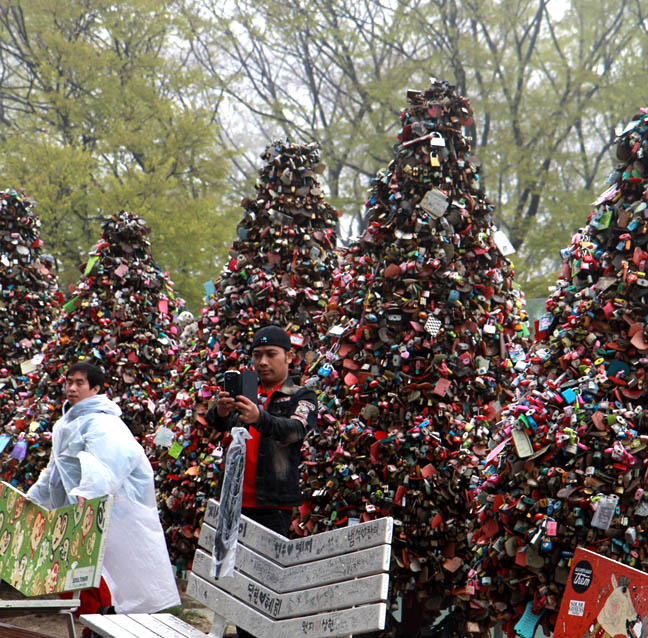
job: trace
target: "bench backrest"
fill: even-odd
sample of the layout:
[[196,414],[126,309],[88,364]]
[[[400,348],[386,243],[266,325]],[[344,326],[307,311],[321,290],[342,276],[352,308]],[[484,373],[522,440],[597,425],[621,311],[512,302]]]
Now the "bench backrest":
[[78,590],[99,586],[105,550],[105,541],[112,509],[113,496],[106,496],[86,500],[84,504],[70,505],[48,510],[27,499],[26,495],[6,482],[0,482],[0,578],[28,597]]
[[344,636],[383,629],[385,621],[393,522],[392,518],[384,518],[299,539],[288,539],[243,516],[240,524],[234,576],[215,580],[211,576],[211,555],[213,550],[218,502],[211,500],[208,505],[186,593],[222,617],[261,638],[285,638],[289,636]]

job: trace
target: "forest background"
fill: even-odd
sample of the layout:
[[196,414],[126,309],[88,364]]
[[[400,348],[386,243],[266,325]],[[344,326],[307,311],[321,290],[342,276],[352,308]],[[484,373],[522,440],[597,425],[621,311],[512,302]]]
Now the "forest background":
[[232,0],[2,0],[0,8],[0,188],[21,187],[36,200],[46,250],[54,257],[63,286],[78,280],[78,266],[99,236],[99,220],[124,208],[140,215],[152,226],[153,253],[161,266],[171,272],[177,292],[194,312],[202,306],[203,282],[219,275],[241,214],[240,199],[253,193],[263,148],[275,138],[321,143],[329,201],[345,213],[339,229],[344,243],[364,230],[363,205],[372,176],[389,161],[407,88],[425,89],[431,77],[447,80],[469,97],[476,116],[468,134],[481,165],[481,184],[496,207],[496,222],[514,244],[517,281],[529,297],[545,297],[559,262],[559,251],[583,222],[615,163],[611,151],[617,130],[646,102],[645,87],[648,68],[648,4],[639,0]]

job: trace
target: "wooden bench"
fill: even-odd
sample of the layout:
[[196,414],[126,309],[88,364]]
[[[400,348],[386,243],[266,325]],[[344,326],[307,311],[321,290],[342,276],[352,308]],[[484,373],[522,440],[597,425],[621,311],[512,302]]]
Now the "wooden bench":
[[[208,505],[187,588],[187,595],[215,612],[209,638],[222,638],[227,622],[243,628],[258,638],[289,638],[302,635],[310,638],[356,635],[383,629],[385,624],[393,520],[384,518],[299,539],[290,540],[267,529],[246,517],[241,518],[234,576],[216,580],[210,576],[218,502],[211,500]],[[167,614],[102,616],[84,615],[80,620],[103,638],[205,638],[205,634],[177,619],[171,620]]]
[[40,632],[25,629],[0,622],[0,635],[3,638],[55,638],[49,634],[44,634]]
[[[21,600],[0,600],[0,618],[8,618],[23,615],[55,613],[61,614],[65,616],[69,638],[76,638],[75,627],[73,613],[80,606],[80,600],[75,598],[65,600],[53,599],[41,600],[31,600],[27,599]],[[44,635],[8,625],[0,624],[0,636],[26,636],[24,637]]]
[[[105,548],[105,532],[109,524],[113,500],[110,496],[86,500],[84,504],[64,506],[53,510],[47,510],[28,500],[22,492],[5,482],[0,482],[0,578],[13,588],[20,597],[0,601],[0,619],[23,615],[57,613],[65,616],[69,638],[76,638],[73,614],[79,606],[78,590],[99,586]],[[73,592],[71,599],[36,598],[64,591]],[[27,630],[12,628],[15,636]]]

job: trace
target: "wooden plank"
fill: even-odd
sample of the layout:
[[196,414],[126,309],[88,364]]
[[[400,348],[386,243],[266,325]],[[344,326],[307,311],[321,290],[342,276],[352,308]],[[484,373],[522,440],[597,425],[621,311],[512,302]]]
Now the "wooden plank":
[[[239,544],[252,547],[259,553],[285,566],[294,565],[310,561],[348,553],[352,551],[391,543],[393,528],[393,518],[387,517],[298,539],[288,539],[268,529],[247,517],[242,516],[239,531]],[[213,552],[215,532],[214,528],[219,503],[212,499],[208,504],[198,544],[209,552]]]
[[117,623],[121,627],[131,632],[131,633],[139,638],[160,638],[159,634],[152,630],[147,628],[138,622],[132,617],[129,615],[116,614],[118,615],[112,615],[111,620]]
[[310,638],[337,637],[380,630],[384,629],[386,610],[386,603],[379,603],[300,618],[281,620],[274,620],[269,618],[227,593],[211,585],[191,572],[188,579],[187,594],[192,598],[201,602],[211,609],[217,609],[219,614],[229,619],[235,619],[236,624],[259,638],[285,638],[295,636],[306,636]]
[[108,615],[93,614],[89,615],[80,615],[80,621],[94,632],[105,638],[138,638],[138,636],[111,619],[117,618],[117,615]]
[[213,579],[211,575],[211,556],[199,548],[194,557],[192,571],[213,586],[220,588],[272,618],[279,619],[301,616],[387,600],[389,575],[385,573],[346,581],[339,583],[282,594],[276,592],[242,573],[235,571],[231,578]]
[[[171,614],[128,614],[128,617],[154,633],[161,638],[205,638],[205,634]],[[173,627],[168,621],[168,617],[173,618],[178,621]]]
[[[160,623],[175,631],[180,633],[187,638],[205,638],[205,634],[172,614],[156,614],[147,616],[150,618],[154,618]],[[138,618],[141,614],[132,614],[133,618]]]
[[[117,638],[128,636],[140,638],[191,638],[190,634],[183,633],[155,620],[155,614],[117,614],[104,616],[98,615],[85,615],[81,617],[82,622],[93,628],[93,631]],[[95,625],[101,629],[95,630],[91,625]],[[199,632],[200,638],[205,638],[204,634]],[[105,622],[100,620],[105,617]],[[187,625],[192,630],[194,629]]]
[[18,600],[4,600],[0,601],[0,612],[4,610],[22,609],[27,610],[33,613],[43,613],[50,611],[68,610],[73,611],[79,607],[80,603],[80,599],[50,599],[44,600],[38,599],[34,600],[30,599],[22,599]]
[[17,627],[4,623],[0,623],[0,636],[3,638],[54,638],[51,634],[47,634]]
[[305,589],[371,575],[388,571],[391,552],[391,545],[382,546],[361,550],[345,556],[337,556],[302,565],[282,567],[258,554],[246,547],[238,547],[235,566],[238,570],[276,592],[283,593]]

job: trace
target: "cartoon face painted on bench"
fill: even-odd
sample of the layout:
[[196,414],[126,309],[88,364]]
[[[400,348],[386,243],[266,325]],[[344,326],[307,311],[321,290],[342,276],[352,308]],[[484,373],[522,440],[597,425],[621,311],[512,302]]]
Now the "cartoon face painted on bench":
[[41,566],[49,554],[50,550],[50,543],[49,539],[45,538],[40,545],[37,562],[37,567]]
[[58,580],[59,568],[59,564],[57,560],[47,572],[44,583],[44,593],[51,594],[55,592]]
[[15,562],[10,578],[12,586],[17,589],[21,587],[27,563],[27,556],[25,553],[20,560]]
[[86,544],[86,552],[88,556],[91,556],[95,546],[97,534],[96,532],[92,532],[92,533],[88,538]]
[[27,499],[22,496],[17,496],[15,506],[12,517],[12,523],[19,519],[23,512]]
[[52,534],[51,547],[52,555],[56,552],[62,541],[66,532],[68,524],[68,513],[59,516],[56,520]]
[[94,511],[92,507],[88,505],[84,513],[81,530],[83,535],[84,540],[83,542],[85,545],[85,540],[92,526],[94,519]]
[[13,491],[9,491],[8,495],[7,496],[7,510],[8,512],[12,512],[15,506],[18,495],[18,494]]
[[34,556],[34,553],[43,539],[46,525],[46,520],[44,515],[40,512],[38,512],[33,523],[30,541],[31,551],[31,555],[30,559],[33,560]]
[[80,503],[77,503],[73,511],[74,524],[75,528],[79,523],[81,520],[83,514],[84,508],[84,504]]
[[104,500],[98,504],[97,511],[97,527],[100,533],[103,533],[106,520],[105,519],[106,502]]
[[51,510],[47,512],[47,522],[50,526],[52,524],[57,514],[56,515],[56,510]]
[[73,560],[78,560],[80,557],[80,552],[81,536],[80,532],[77,532],[74,537],[71,543],[70,550],[70,555]]
[[16,525],[14,530],[13,539],[11,545],[11,556],[16,559],[17,559],[22,545],[24,540],[25,534],[25,530],[23,529],[20,520]]
[[27,567],[24,576],[24,581],[27,587],[30,583],[33,578],[34,574],[36,568],[34,563],[30,562]]
[[31,529],[33,522],[38,510],[30,503],[25,509],[25,514],[23,518],[25,523],[25,529]]
[[65,562],[66,565],[69,565],[70,543],[69,538],[65,538],[60,548],[60,555],[61,561]]
[[43,579],[41,574],[37,573],[31,587],[31,595],[34,596],[39,595],[43,593]]
[[7,552],[11,543],[12,533],[7,529],[5,529],[0,536],[0,556],[4,556]]

